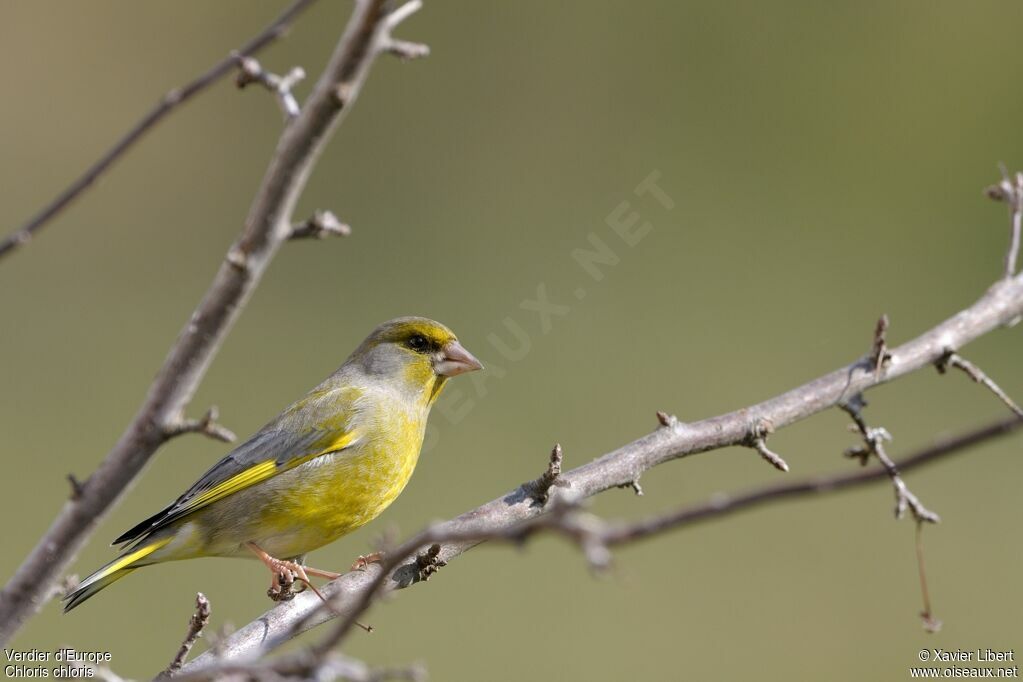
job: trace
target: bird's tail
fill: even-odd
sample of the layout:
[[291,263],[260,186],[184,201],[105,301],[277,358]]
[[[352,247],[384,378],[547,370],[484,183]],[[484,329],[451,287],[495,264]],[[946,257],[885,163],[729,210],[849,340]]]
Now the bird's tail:
[[168,543],[172,539],[168,537],[160,539],[141,547],[131,550],[104,566],[87,577],[73,590],[63,597],[65,614],[103,589],[137,569],[140,561]]

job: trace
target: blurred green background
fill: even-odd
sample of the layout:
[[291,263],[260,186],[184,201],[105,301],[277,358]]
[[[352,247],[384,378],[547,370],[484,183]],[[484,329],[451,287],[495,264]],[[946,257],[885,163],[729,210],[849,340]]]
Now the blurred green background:
[[[908,339],[973,301],[999,275],[1007,234],[1005,210],[980,192],[997,178],[996,162],[1023,165],[1018,40],[1023,8],[1018,2],[534,2],[430,2],[399,34],[431,44],[433,55],[415,64],[382,58],[356,106],[318,166],[298,213],[329,207],[355,228],[352,238],[286,245],[219,354],[193,405],[194,414],[216,403],[226,424],[244,437],[333,370],[374,325],[398,314],[426,314],[448,323],[490,367],[483,386],[462,379],[434,413],[430,446],[405,494],[377,522],[310,557],[316,567],[345,567],[388,527],[405,534],[494,498],[540,472],[555,440],[573,467],[653,429],[658,408],[690,421],[756,402],[863,355],[879,313],[889,313],[893,342]],[[1016,436],[907,476],[912,489],[944,518],[925,538],[935,610],[946,628],[932,637],[921,631],[912,522],[893,522],[888,485],[758,510],[618,551],[615,576],[595,580],[576,550],[550,538],[523,549],[483,547],[368,615],[377,633],[353,637],[347,651],[374,664],[424,661],[436,680],[618,679],[904,679],[922,647],[1007,649],[1020,644],[1020,439]],[[6,581],[68,496],[66,473],[86,477],[115,441],[239,229],[281,128],[280,113],[267,93],[223,83],[174,115],[29,247],[0,263],[4,522],[0,575]],[[7,66],[0,118],[0,204],[5,234],[48,201],[168,89],[190,78],[268,23],[284,2],[8,2],[0,7],[0,58]],[[198,589],[212,599],[215,627],[244,624],[267,608],[263,569],[253,563],[217,559],[147,567],[66,617],[53,602],[14,640],[15,648],[109,649],[117,673],[143,679],[165,666],[177,648]],[[962,377],[923,372],[871,393],[870,419],[894,432],[893,456],[1005,413],[1000,403]],[[669,464],[644,476],[645,497],[610,490],[592,508],[608,518],[634,518],[780,478],[751,451],[733,448]],[[108,540],[169,501],[226,451],[221,444],[190,436],[167,444],[93,537],[73,567],[82,576],[114,556]],[[829,412],[776,435],[770,443],[794,468],[789,478],[854,468],[840,453],[855,441],[842,414]],[[323,1],[302,18],[287,39],[260,56],[268,69],[319,72],[347,18],[349,4]],[[1019,330],[1003,330],[976,343],[966,353],[1020,399]],[[613,247],[621,261],[595,283],[569,255],[594,235]],[[627,247],[604,222],[623,200],[653,226],[639,245]],[[544,334],[538,315],[519,306],[542,284],[551,300],[571,307]],[[506,317],[528,332],[530,351],[517,362],[501,358],[488,336],[511,340]],[[632,189],[654,170],[676,206],[670,211]]]

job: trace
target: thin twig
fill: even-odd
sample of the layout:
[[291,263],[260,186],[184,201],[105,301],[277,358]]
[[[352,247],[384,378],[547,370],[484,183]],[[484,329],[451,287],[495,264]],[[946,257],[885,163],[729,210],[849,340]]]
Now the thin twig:
[[294,240],[307,238],[322,239],[331,236],[345,237],[350,235],[352,231],[349,225],[340,221],[334,213],[324,210],[318,210],[308,220],[293,227],[289,238]]
[[252,83],[258,83],[273,94],[278,102],[286,121],[293,119],[300,114],[300,106],[292,91],[294,87],[306,77],[305,71],[300,67],[293,67],[289,72],[282,76],[266,71],[255,57],[234,53],[234,57],[239,66],[239,72],[235,81],[238,88],[243,89]]
[[[47,587],[62,573],[105,513],[139,473],[158,448],[173,434],[218,348],[274,256],[291,234],[295,206],[326,143],[357,97],[376,57],[383,52],[381,41],[393,25],[384,0],[362,0],[358,2],[326,68],[307,99],[299,116],[285,127],[251,207],[242,232],[228,252],[211,286],[179,335],[140,408],[110,453],[83,486],[80,498],[64,506],[54,522],[0,593],[0,644],[8,641],[30,615],[40,609]],[[344,102],[338,100],[337,92],[345,92]]]
[[218,422],[219,412],[217,406],[211,406],[202,418],[197,420],[191,419],[179,418],[168,424],[165,430],[165,436],[169,438],[188,433],[198,433],[222,442],[231,443],[236,440],[236,435]]
[[1005,167],[1001,165],[1002,181],[998,184],[986,188],[986,194],[992,199],[1005,202],[1008,206],[1010,218],[1010,240],[1005,259],[1004,278],[1011,278],[1016,273],[1017,265],[1017,259],[1021,241],[1021,223],[1023,223],[1023,173],[1017,172],[1012,178]]
[[846,456],[859,458],[863,464],[870,455],[874,455],[882,465],[892,482],[896,498],[895,515],[897,519],[901,519],[907,509],[911,510],[917,522],[938,523],[941,517],[925,507],[919,499],[907,486],[901,476],[899,469],[886,452],[884,442],[893,440],[890,433],[882,427],[868,427],[862,414],[862,409],[867,403],[858,395],[839,406],[851,416],[866,445],[852,448],[846,451]]
[[871,361],[874,367],[875,376],[879,378],[886,364],[891,360],[892,356],[888,349],[887,342],[887,332],[889,325],[889,319],[887,314],[883,314],[878,320],[875,328],[874,337],[871,353]]
[[766,437],[773,432],[773,427],[769,421],[765,420],[760,420],[751,429],[748,442],[748,446],[754,449],[760,454],[763,459],[782,472],[789,472],[789,465],[781,456],[769,449],[766,443]]
[[176,108],[232,72],[237,61],[233,54],[250,55],[255,54],[284,35],[297,17],[316,0],[296,0],[268,26],[231,55],[214,64],[210,69],[182,87],[170,91],[118,141],[69,186],[24,224],[0,242],[0,258],[26,244],[48,223],[91,186],[122,156],[152,128]]
[[[576,524],[581,520],[572,505],[556,506],[551,514],[545,517],[497,516],[495,512],[517,496],[514,492],[443,524],[433,526],[388,552],[384,562],[367,570],[349,573],[323,587],[323,593],[344,611],[346,619],[332,630],[330,640],[321,641],[320,650],[326,651],[343,638],[378,596],[419,583],[411,577],[418,569],[417,563],[407,564],[408,559],[432,544],[440,545],[435,555],[446,562],[476,546],[486,538],[498,538],[517,545],[528,533],[546,529],[574,538],[583,537],[580,530],[569,532],[567,525],[549,518],[572,511]],[[589,529],[590,545],[599,549],[591,560],[601,562],[599,546],[606,548],[639,541],[659,534],[783,500],[827,494],[889,479],[887,468],[880,466],[829,476],[822,476],[759,488],[740,494],[716,494],[707,501],[639,522],[607,525],[595,539],[592,523]],[[297,634],[330,619],[332,615],[315,599],[301,595],[290,606],[286,614],[274,608],[239,630],[224,642],[220,655],[204,654],[187,665],[186,670],[206,670],[221,660],[252,660],[283,644]],[[1023,429],[1023,420],[1011,417],[941,440],[899,461],[896,466],[902,471],[909,471],[966,451],[972,447]],[[583,480],[582,468],[561,474],[578,482]],[[534,510],[530,505],[517,505],[517,509]],[[539,523],[532,531],[526,529],[529,523]]]
[[196,642],[201,636],[210,619],[211,609],[209,601],[203,593],[199,592],[196,596],[196,609],[190,619],[185,638],[175,656],[169,665],[158,678],[168,678],[176,675],[183,665],[189,653]]
[[946,373],[950,366],[960,369],[968,375],[974,382],[979,383],[987,388],[1005,404],[1016,415],[1023,417],[1023,411],[1018,404],[1009,397],[1007,393],[976,365],[950,350],[936,362],[937,369],[942,374]]
[[942,628],[942,622],[934,616],[932,608],[927,579],[922,540],[923,529],[924,523],[917,522],[916,526],[915,543],[916,556],[923,603],[923,609],[920,614],[924,629],[931,633],[936,633]]

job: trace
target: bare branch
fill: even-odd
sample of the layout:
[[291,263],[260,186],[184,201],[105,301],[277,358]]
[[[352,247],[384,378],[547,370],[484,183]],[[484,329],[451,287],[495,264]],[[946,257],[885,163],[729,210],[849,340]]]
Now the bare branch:
[[660,425],[664,427],[671,428],[679,425],[679,421],[677,417],[662,411],[657,411],[656,416]]
[[174,678],[176,682],[204,682],[223,679],[228,677],[249,680],[279,681],[284,679],[293,680],[315,680],[319,682],[330,682],[334,680],[342,680],[346,682],[383,682],[387,680],[404,680],[410,682],[426,682],[426,670],[419,664],[403,667],[372,668],[362,661],[337,653],[330,653],[324,656],[314,656],[307,652],[300,652],[293,655],[275,660],[256,663],[224,662],[214,668],[206,668],[189,672]]
[[874,455],[881,463],[892,482],[896,499],[895,515],[898,520],[903,517],[907,508],[911,510],[917,522],[937,523],[941,520],[938,515],[926,508],[904,482],[898,468],[885,451],[884,442],[893,440],[891,434],[882,427],[868,427],[862,415],[862,409],[867,403],[858,395],[840,406],[844,410],[852,417],[858,430],[863,437],[865,445],[852,448],[846,451],[846,456],[859,458],[864,465],[869,455]]
[[924,523],[917,522],[915,539],[916,559],[917,557],[919,579],[923,603],[923,609],[920,614],[923,626],[926,631],[933,633],[940,631],[943,622],[934,616],[928,586],[922,539]]
[[986,188],[986,194],[992,199],[1005,202],[1008,206],[1010,217],[1010,243],[1005,258],[1004,278],[1010,278],[1015,275],[1017,267],[1017,260],[1021,238],[1021,222],[1023,222],[1023,173],[1017,172],[1012,178],[1003,165],[1001,169],[1003,178],[999,184]]
[[112,147],[77,179],[28,221],[0,242],[0,259],[26,244],[48,223],[98,180],[121,157],[151,129],[176,108],[218,81],[233,70],[235,63],[233,54],[252,55],[286,34],[289,27],[300,14],[316,0],[296,0],[266,28],[229,56],[212,66],[209,70],[183,86],[170,91]]
[[199,592],[196,596],[196,609],[189,621],[189,625],[184,639],[177,653],[169,665],[157,679],[172,677],[179,672],[192,648],[203,632],[209,621],[211,613],[210,603],[203,593]]
[[761,420],[751,428],[749,439],[747,445],[757,451],[763,459],[779,470],[785,472],[789,472],[789,466],[785,460],[779,455],[768,448],[766,444],[766,436],[773,432],[773,427],[769,421],[765,420]]
[[390,32],[422,7],[422,0],[411,0],[393,11],[385,22],[385,27],[381,42],[381,49],[406,61],[425,57],[429,55],[430,51],[429,47],[424,44],[395,39]]
[[308,238],[321,239],[331,236],[345,237],[351,235],[351,227],[347,224],[341,222],[331,211],[318,210],[308,220],[293,227],[289,239],[301,239]]
[[165,429],[165,438],[170,438],[187,433],[198,433],[222,442],[231,443],[236,440],[236,435],[218,422],[219,412],[217,406],[211,406],[202,418],[197,420],[187,419],[180,417],[168,424]]
[[73,473],[68,473],[66,476],[71,488],[71,500],[74,501],[80,499],[82,495],[84,487],[83,483],[79,481]]
[[949,367],[955,367],[965,372],[974,382],[982,384],[998,397],[1010,410],[1018,416],[1023,417],[1023,409],[1014,401],[991,379],[978,367],[953,351],[949,350],[946,354],[936,362],[937,369],[942,374],[946,373]]
[[878,320],[875,328],[874,339],[870,358],[874,367],[875,375],[879,378],[887,363],[891,361],[891,355],[888,350],[886,338],[889,325],[889,317],[884,313]]
[[[274,256],[291,233],[295,206],[329,137],[357,97],[376,57],[383,51],[382,38],[389,35],[390,26],[386,0],[360,0],[328,64],[297,118],[286,126],[247,217],[243,231],[229,251],[209,289],[177,339],[135,417],[111,451],[83,486],[79,499],[69,502],[0,593],[0,643],[8,641],[24,621],[41,606],[50,584],[62,573],[105,513],[140,472],[145,464],[175,429],[221,343]],[[343,102],[336,97],[339,92],[346,93]]]
[[[667,530],[680,528],[787,499],[827,494],[876,482],[890,477],[884,466],[836,475],[815,477],[795,482],[767,486],[739,494],[718,493],[705,502],[644,521],[622,525],[608,533],[606,540],[610,546],[636,541],[659,534]],[[1012,418],[998,421],[958,435],[940,440],[899,461],[896,466],[902,471],[907,471],[933,463],[951,455],[962,453],[983,442],[1010,434],[1023,427],[1023,420]]]
[[[497,538],[516,544],[541,527],[570,534],[548,519],[574,509],[567,505],[556,506],[550,515],[538,519],[539,510],[519,502],[518,490],[442,524],[434,526],[388,552],[385,562],[361,571],[346,574],[325,586],[321,592],[345,613],[345,620],[331,634],[338,642],[379,595],[417,584],[418,562],[406,564],[406,560],[430,544],[440,545],[434,554],[446,562],[476,546],[485,538]],[[606,526],[591,545],[607,548],[648,538],[666,532],[783,500],[827,494],[868,484],[889,478],[889,470],[882,466],[857,471],[768,486],[737,494],[718,493],[705,502],[639,522]],[[219,655],[205,653],[186,666],[186,670],[204,671],[219,665],[218,661],[244,661],[253,660],[287,641],[292,637],[332,618],[315,597],[300,595],[286,610],[273,608],[223,641]],[[898,470],[909,471],[965,451],[974,446],[1015,432],[1023,427],[1023,419],[1011,418],[994,422],[977,429],[940,440],[901,460],[897,465]],[[581,484],[587,480],[590,464],[562,474]],[[324,640],[320,650],[327,651],[334,645]],[[532,531],[526,530],[529,523],[539,523]],[[589,486],[589,495],[601,492]]]
[[627,488],[632,489],[636,496],[643,496],[644,492],[640,484],[639,477],[625,484],[617,486],[619,488]]
[[294,67],[286,74],[282,76],[266,71],[255,57],[241,55],[235,52],[234,57],[239,66],[239,72],[235,81],[238,88],[243,89],[252,83],[258,83],[275,95],[286,122],[300,115],[300,106],[292,91],[294,87],[306,77],[305,71],[300,67]]
[[557,443],[551,451],[548,468],[540,477],[523,485],[522,490],[539,505],[544,506],[549,501],[551,487],[562,486],[566,484],[560,480],[563,457],[561,445]]

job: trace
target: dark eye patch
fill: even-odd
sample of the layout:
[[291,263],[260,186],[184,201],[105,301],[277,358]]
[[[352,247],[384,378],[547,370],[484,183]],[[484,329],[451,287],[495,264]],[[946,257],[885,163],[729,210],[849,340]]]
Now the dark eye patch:
[[432,349],[432,345],[428,339],[422,335],[418,334],[411,335],[406,342],[407,347],[416,352],[424,353]]

